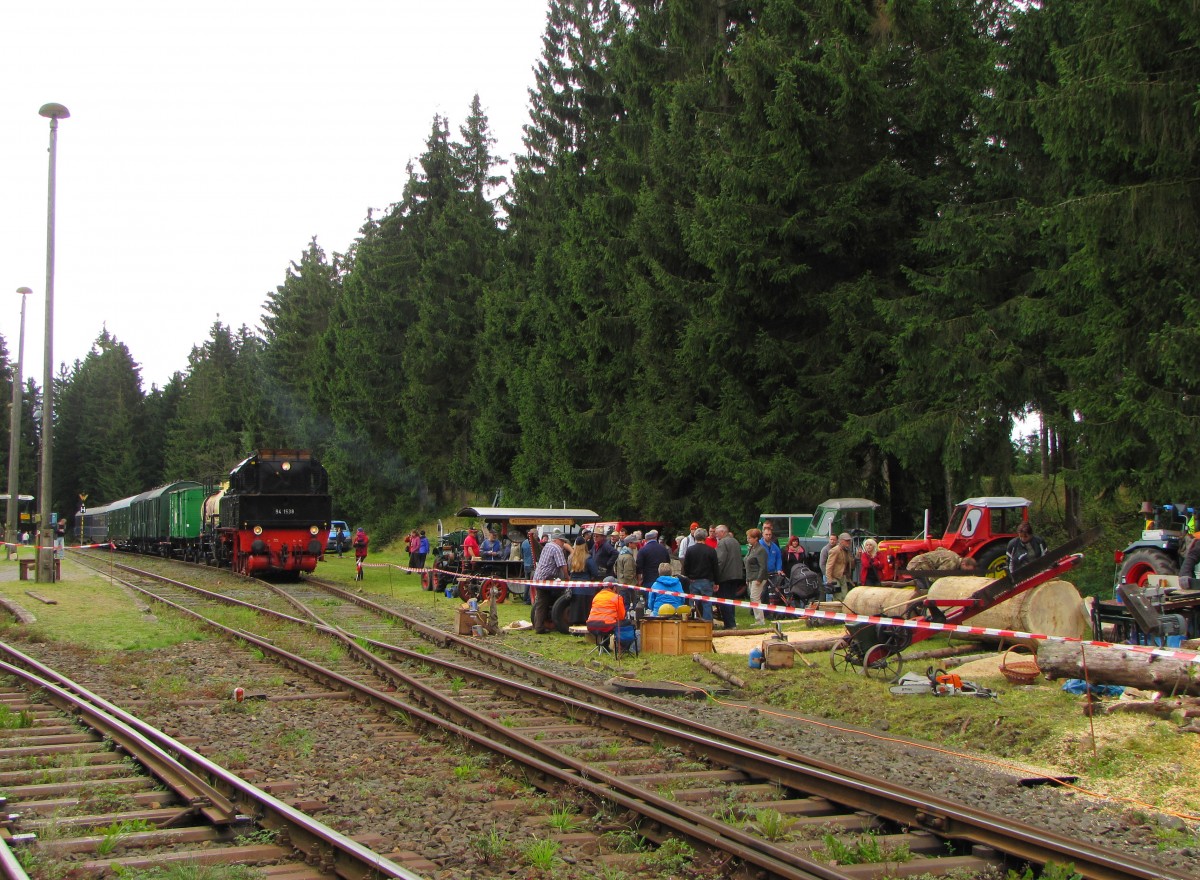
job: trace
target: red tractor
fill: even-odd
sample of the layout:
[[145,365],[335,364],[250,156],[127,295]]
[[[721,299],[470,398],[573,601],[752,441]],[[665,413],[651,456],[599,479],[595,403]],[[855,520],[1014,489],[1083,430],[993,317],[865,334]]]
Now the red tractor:
[[1028,512],[1031,502],[1026,498],[1001,496],[985,496],[966,499],[956,506],[943,536],[908,539],[891,539],[880,542],[880,548],[888,562],[888,567],[893,576],[900,574],[914,557],[938,548],[945,548],[963,557],[975,559],[979,575],[994,578],[1002,576],[1007,570],[1006,549],[1021,522],[1028,520]]

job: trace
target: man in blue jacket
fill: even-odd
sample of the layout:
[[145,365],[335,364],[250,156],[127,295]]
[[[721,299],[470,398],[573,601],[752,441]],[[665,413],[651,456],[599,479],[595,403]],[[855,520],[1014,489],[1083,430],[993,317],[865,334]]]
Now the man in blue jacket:
[[773,523],[768,520],[762,525],[762,537],[760,541],[767,553],[767,571],[768,577],[776,572],[783,574],[783,558],[781,549],[775,540]]

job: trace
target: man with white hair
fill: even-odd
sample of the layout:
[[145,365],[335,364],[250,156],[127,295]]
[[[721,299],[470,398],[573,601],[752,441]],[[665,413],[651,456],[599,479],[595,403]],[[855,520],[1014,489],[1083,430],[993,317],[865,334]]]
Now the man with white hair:
[[[712,596],[718,572],[718,558],[716,550],[708,545],[705,540],[708,536],[707,529],[697,527],[692,534],[693,541],[689,547],[683,560],[682,574],[690,580],[689,592],[697,595]],[[696,609],[702,620],[711,622],[713,618],[712,603],[698,601]]]
[[[737,539],[733,537],[726,525],[718,524],[714,530],[717,541],[716,551],[718,560],[718,568],[717,597],[725,599],[736,599],[742,593],[744,581],[744,571],[740,545]],[[725,630],[736,628],[736,608],[731,605],[722,604],[717,607]]]

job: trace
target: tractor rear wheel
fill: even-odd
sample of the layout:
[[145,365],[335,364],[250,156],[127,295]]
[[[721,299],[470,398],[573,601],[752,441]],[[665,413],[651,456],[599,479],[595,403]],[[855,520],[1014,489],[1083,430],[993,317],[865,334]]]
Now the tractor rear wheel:
[[508,595],[508,586],[504,581],[497,579],[488,579],[483,582],[480,587],[480,602],[486,602],[490,601],[490,596],[494,591],[497,604],[504,603]]
[[563,634],[569,634],[571,624],[571,614],[574,597],[568,592],[564,592],[555,601],[551,610],[551,618],[557,631]]
[[1157,574],[1173,575],[1178,573],[1178,564],[1166,553],[1157,549],[1141,549],[1124,557],[1118,579],[1120,583],[1144,587],[1147,579],[1150,575]]

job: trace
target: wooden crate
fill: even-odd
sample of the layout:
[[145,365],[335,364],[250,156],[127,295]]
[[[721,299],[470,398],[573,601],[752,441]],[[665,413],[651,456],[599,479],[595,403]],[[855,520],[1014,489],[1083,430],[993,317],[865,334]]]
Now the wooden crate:
[[763,640],[761,647],[764,657],[764,666],[769,669],[793,668],[795,659],[795,649],[787,642],[773,639]]
[[468,610],[458,609],[456,616],[456,625],[457,634],[462,635],[470,635],[472,631],[472,627],[483,622],[481,619],[484,616],[479,612],[472,612]]
[[707,621],[645,618],[641,622],[641,652],[674,655],[712,652],[712,621]]

